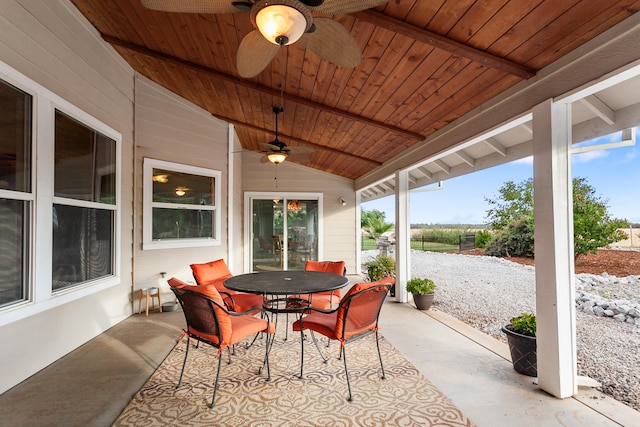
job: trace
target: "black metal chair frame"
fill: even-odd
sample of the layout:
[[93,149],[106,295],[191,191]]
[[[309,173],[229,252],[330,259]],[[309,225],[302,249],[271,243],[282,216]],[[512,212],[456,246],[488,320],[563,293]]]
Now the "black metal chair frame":
[[[189,332],[191,327],[204,333],[202,325],[207,322],[212,322],[215,326],[215,335],[217,335],[220,344],[222,341],[222,334],[218,314],[215,309],[216,307],[223,311],[230,316],[240,316],[251,315],[264,310],[256,308],[243,312],[236,312],[228,310],[226,306],[221,304],[205,295],[183,288],[177,288],[171,287],[182,308],[185,318],[187,326],[183,331],[187,338],[187,342],[185,354],[179,380],[176,388],[181,387],[184,372],[188,356],[191,338],[196,340],[198,346],[201,342],[218,349],[217,357],[218,363],[213,393],[210,408],[214,408],[218,385],[222,359],[221,355],[222,349],[220,345],[196,334]],[[201,299],[200,306],[194,309],[202,310],[205,314],[205,322],[195,318],[188,307],[187,309],[185,299],[189,298],[197,298]],[[261,375],[264,365],[267,369],[267,376],[266,381],[270,381],[269,350],[270,339],[265,339],[265,356],[262,365],[257,372]],[[231,364],[231,352],[228,347],[226,348],[229,353],[228,364]],[[269,322],[268,317],[264,316],[268,324]]]
[[[348,401],[353,401],[352,392],[350,384],[345,347],[347,343],[351,342],[375,333],[375,340],[382,374],[381,378],[386,379],[379,343],[378,328],[378,320],[381,309],[387,294],[391,288],[393,284],[381,284],[360,291],[344,297],[336,309],[330,310],[324,310],[312,307],[309,307],[308,312],[313,311],[326,314],[332,314],[344,308],[345,312],[342,327],[342,336],[336,338],[342,343],[338,359],[343,358],[349,395]],[[345,333],[349,332],[347,325],[351,304],[361,298],[366,298],[372,293],[376,293],[374,297],[380,300],[375,316],[371,316],[373,321],[369,324],[374,324],[373,328],[345,339]],[[298,321],[300,322],[301,344],[302,349],[301,354],[301,365],[300,378],[303,378],[304,356],[304,316]],[[311,336],[316,347],[324,362],[327,363],[328,359],[323,354],[312,330],[311,331]]]

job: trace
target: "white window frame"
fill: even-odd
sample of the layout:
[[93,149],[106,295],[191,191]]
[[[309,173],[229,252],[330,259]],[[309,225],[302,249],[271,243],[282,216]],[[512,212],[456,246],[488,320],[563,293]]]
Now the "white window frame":
[[[221,171],[166,161],[149,158],[144,158],[143,162],[143,250],[167,249],[196,247],[215,246],[221,245],[221,216],[223,212],[221,208]],[[213,205],[183,205],[172,203],[165,203],[153,202],[153,172],[154,168],[214,178],[214,195]],[[196,238],[152,240],[152,231],[153,221],[152,212],[154,207],[177,209],[188,209],[209,210],[213,211],[213,238]]]
[[[6,64],[0,60],[0,78],[6,82],[33,96],[32,121],[32,190],[30,194],[13,192],[11,197],[31,201],[31,208],[29,248],[28,285],[28,299],[0,309],[0,326],[5,325],[88,296],[121,284],[121,160],[122,134],[87,113]],[[115,211],[113,235],[113,249],[114,271],[111,275],[53,292],[52,287],[52,209],[56,199],[54,195],[54,157],[55,113],[56,109],[66,114],[98,132],[116,141],[116,202],[112,207]],[[2,197],[7,196],[3,190]]]

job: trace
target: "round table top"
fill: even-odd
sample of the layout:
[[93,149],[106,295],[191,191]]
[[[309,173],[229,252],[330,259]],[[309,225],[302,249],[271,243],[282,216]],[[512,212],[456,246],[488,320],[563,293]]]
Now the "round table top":
[[344,287],[348,282],[348,277],[331,273],[312,271],[266,271],[237,275],[229,278],[224,281],[224,286],[229,289],[241,292],[260,294],[284,295],[299,294],[303,294],[335,290]]

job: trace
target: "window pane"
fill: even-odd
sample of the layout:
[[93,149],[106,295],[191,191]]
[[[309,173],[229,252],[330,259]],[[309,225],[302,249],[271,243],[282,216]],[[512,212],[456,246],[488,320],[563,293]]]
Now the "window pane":
[[29,201],[0,199],[0,307],[27,299],[26,287],[28,270],[27,263],[28,259],[28,248]]
[[53,279],[53,290],[58,290],[84,282],[113,274],[113,245],[114,211],[98,209],[77,207],[55,204],[53,212],[53,263],[52,267]]
[[176,239],[197,238],[214,238],[213,229],[214,211],[208,210],[176,209],[153,208],[153,222],[152,227],[153,231],[152,240]]
[[26,192],[31,192],[31,122],[32,96],[0,80],[0,138],[0,189],[4,189]]
[[154,168],[153,171],[153,202],[199,205],[213,206],[215,200],[214,179],[213,177],[178,172]]
[[114,140],[103,135],[62,113],[56,110],[55,122],[55,196],[71,198],[80,200],[115,204],[116,144]]

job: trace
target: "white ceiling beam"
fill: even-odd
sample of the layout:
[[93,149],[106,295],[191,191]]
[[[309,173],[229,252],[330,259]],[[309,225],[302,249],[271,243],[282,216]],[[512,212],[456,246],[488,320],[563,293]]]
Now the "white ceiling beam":
[[572,141],[574,144],[580,142],[596,138],[604,135],[608,135],[629,128],[637,127],[640,120],[640,104],[634,104],[616,111],[616,122],[611,125],[605,123],[597,117],[584,122],[574,124],[572,132]]
[[387,191],[395,191],[394,186],[388,181],[386,181],[379,184],[379,188],[380,186],[386,194]]
[[494,138],[492,136],[491,138],[487,138],[484,142],[491,148],[496,152],[503,156],[507,156],[506,148],[499,142]]
[[473,168],[475,163],[475,159],[463,151],[456,151],[458,152],[453,153],[469,166]]
[[416,174],[419,174],[429,179],[433,178],[432,177],[432,174],[423,166],[411,170],[413,171],[411,172],[416,172]]
[[520,128],[524,129],[529,135],[533,136],[533,128],[532,130],[531,122],[527,122],[520,125]]
[[433,162],[434,166],[435,165],[445,173],[448,175],[450,174],[451,169],[446,163],[439,159],[438,159]]
[[595,95],[591,95],[581,99],[580,98],[579,102],[595,114],[609,125],[613,125],[615,122],[615,111],[603,102]]

